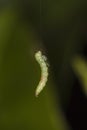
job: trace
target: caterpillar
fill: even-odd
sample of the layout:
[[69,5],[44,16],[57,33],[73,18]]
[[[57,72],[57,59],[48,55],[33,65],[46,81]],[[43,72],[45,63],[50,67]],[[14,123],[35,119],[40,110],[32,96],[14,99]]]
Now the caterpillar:
[[46,63],[47,58],[45,57],[47,56],[42,55],[42,53],[43,52],[39,51],[35,53],[35,58],[38,63],[39,63],[41,70],[41,78],[35,92],[35,96],[37,97],[41,91],[42,91],[45,86],[48,79],[48,67]]

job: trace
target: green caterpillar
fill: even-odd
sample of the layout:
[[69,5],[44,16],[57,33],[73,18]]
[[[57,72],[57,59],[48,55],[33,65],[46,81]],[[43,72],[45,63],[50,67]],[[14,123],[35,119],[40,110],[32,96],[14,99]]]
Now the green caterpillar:
[[39,51],[35,53],[35,58],[36,60],[39,64],[41,68],[41,78],[35,92],[35,96],[37,97],[41,91],[42,91],[45,86],[48,79],[48,67],[46,63],[46,59],[47,59],[44,55],[43,56],[41,51]]

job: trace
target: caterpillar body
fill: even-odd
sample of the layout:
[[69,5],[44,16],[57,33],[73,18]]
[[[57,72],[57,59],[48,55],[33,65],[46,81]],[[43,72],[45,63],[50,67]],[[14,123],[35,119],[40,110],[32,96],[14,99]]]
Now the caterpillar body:
[[42,53],[43,52],[39,51],[35,53],[35,58],[38,63],[39,63],[41,70],[41,78],[35,92],[35,96],[37,97],[41,91],[42,91],[45,86],[48,79],[48,67],[46,63],[47,58],[45,57],[47,56],[42,55]]

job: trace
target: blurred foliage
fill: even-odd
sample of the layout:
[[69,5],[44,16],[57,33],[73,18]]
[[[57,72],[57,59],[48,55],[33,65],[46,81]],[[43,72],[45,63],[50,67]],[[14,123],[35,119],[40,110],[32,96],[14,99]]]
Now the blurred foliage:
[[35,59],[34,58],[34,52],[36,47],[36,50],[39,43],[39,40],[36,39],[35,33],[31,25],[23,20],[24,21],[21,21],[19,15],[14,9],[10,8],[6,8],[1,12],[0,17],[0,129],[3,130],[9,129],[10,130],[20,129],[25,130],[49,130],[47,129],[54,130],[66,130],[68,129],[62,112],[59,104],[59,110],[56,110],[56,107],[53,94],[51,88],[53,88],[54,84],[53,84],[50,76],[49,81],[47,85],[47,89],[45,89],[43,93],[36,100],[35,93],[35,89],[38,83],[40,76],[40,69]]
[[[69,1],[69,0],[64,1],[64,0],[60,1],[54,0],[50,1],[50,0],[19,0],[5,1],[0,1],[0,45],[0,80],[1,78],[0,87],[0,108],[1,112],[0,123],[0,129],[2,130],[6,129],[13,130],[18,129],[29,130],[49,130],[47,129],[54,130],[68,130],[69,125],[68,125],[62,109],[66,109],[69,103],[73,84],[74,80],[73,73],[71,66],[71,60],[73,57],[81,52],[83,48],[82,37],[87,21],[86,13],[87,11],[87,2],[84,0],[73,0]],[[34,57],[35,52],[39,49],[47,52],[47,55],[50,62],[50,74],[48,84],[44,90],[36,100],[35,96],[35,90],[39,80],[40,76],[40,69]],[[81,72],[82,79],[81,77],[82,82],[86,84],[86,80],[84,75],[82,72],[85,65],[83,60],[80,61],[76,60],[74,67],[76,74]],[[54,88],[58,88],[56,92]],[[56,96],[56,95],[58,95],[58,100]]]
[[87,97],[87,62],[84,58],[84,57],[77,56],[77,57],[73,59],[72,66],[78,78],[82,85],[82,88],[84,92],[86,95]]

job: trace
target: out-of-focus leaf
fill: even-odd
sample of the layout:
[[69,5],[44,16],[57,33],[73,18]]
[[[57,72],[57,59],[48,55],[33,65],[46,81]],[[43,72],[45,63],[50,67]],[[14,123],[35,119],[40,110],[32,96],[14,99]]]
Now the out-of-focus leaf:
[[0,69],[0,120],[0,129],[3,130],[9,129],[10,130],[62,130],[67,130],[67,124],[64,118],[64,116],[59,106],[57,111],[54,95],[54,93],[51,89],[54,85],[51,78],[51,75],[49,75],[49,80],[47,86],[38,98],[35,97],[35,90],[39,80],[40,76],[40,69],[34,57],[34,52],[38,45],[35,34],[32,29],[31,24],[29,27],[29,23],[22,21],[19,22],[18,17],[14,17],[17,15],[13,10],[8,10],[7,8],[0,16],[0,23],[1,21],[0,28],[1,28],[0,33],[0,64],[1,62]]
[[78,78],[82,85],[83,89],[83,90],[87,97],[87,61],[82,57],[78,56],[75,58],[74,59],[72,63],[73,69]]

